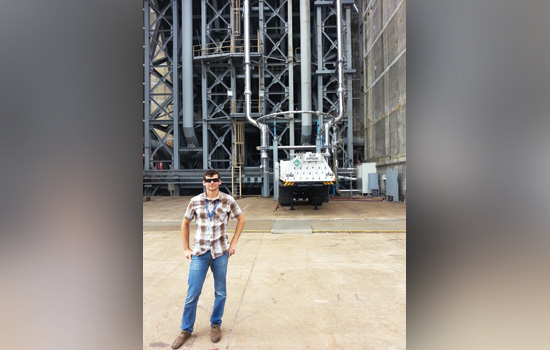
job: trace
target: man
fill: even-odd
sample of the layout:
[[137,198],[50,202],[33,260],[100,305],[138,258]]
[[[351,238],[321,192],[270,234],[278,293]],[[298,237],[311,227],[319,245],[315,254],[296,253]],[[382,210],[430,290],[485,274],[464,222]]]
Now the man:
[[[181,331],[172,345],[172,349],[179,349],[190,336],[193,331],[198,301],[209,266],[212,271],[215,289],[215,300],[210,320],[211,328],[211,341],[215,343],[221,339],[221,332],[220,328],[226,299],[226,278],[228,258],[236,253],[236,245],[245,224],[245,219],[240,208],[234,198],[218,190],[221,183],[220,174],[214,170],[207,170],[203,176],[203,184],[205,192],[192,198],[188,206],[181,225],[183,244],[185,257],[191,260],[189,271],[187,295],[182,318]],[[226,233],[227,225],[230,217],[238,220],[234,235],[230,243]],[[190,248],[189,239],[189,224],[195,217],[196,223],[196,230],[193,249]]]

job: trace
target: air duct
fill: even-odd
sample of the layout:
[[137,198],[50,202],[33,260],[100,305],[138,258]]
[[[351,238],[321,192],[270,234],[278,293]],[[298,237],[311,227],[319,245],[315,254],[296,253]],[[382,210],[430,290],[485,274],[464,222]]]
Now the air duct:
[[193,122],[193,44],[193,27],[192,29],[193,21],[192,1],[182,1],[182,29],[181,33],[182,37],[182,108],[183,130],[186,142],[188,147],[195,147],[199,146],[199,142],[195,134]]

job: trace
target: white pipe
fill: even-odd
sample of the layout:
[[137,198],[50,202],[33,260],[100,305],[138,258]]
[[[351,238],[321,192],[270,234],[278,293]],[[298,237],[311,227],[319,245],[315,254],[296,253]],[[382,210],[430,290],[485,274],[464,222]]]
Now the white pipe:
[[[288,13],[288,46],[289,76],[289,111],[294,111],[294,68],[293,27],[293,15],[292,0],[287,1]],[[292,147],[295,143],[295,134],[294,117],[290,118],[289,137],[289,142]],[[294,155],[294,152],[292,149],[290,153],[291,159]]]
[[245,73],[245,89],[244,93],[245,97],[245,111],[246,119],[253,125],[258,128],[260,128],[257,122],[251,116],[251,95],[252,93],[250,89],[250,37],[249,33],[250,29],[249,6],[250,7],[249,0],[244,0],[244,45],[245,53],[244,57]]
[[[309,0],[302,0],[300,3],[300,42],[301,62],[300,66],[301,72],[301,109],[305,111],[311,111],[311,40],[310,17],[310,5]],[[311,113],[302,113],[302,133],[301,140],[302,144],[306,145],[310,144],[312,124]]]
[[343,54],[342,31],[342,9],[341,0],[336,0],[337,6],[337,39],[338,67],[338,88],[339,110],[339,114],[333,122],[333,124],[339,123],[343,116],[344,107],[343,106],[343,94],[344,90],[343,83],[344,79],[343,68],[344,59]]

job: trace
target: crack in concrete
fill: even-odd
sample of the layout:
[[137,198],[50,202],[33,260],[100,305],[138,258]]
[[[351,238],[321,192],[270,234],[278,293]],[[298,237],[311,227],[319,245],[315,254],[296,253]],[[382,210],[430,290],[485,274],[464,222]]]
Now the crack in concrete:
[[238,316],[242,302],[248,286],[253,269],[254,269],[258,254],[262,244],[265,233],[262,233],[261,239],[256,254],[254,258],[253,263],[251,268],[241,296],[235,316],[233,321],[231,325],[229,335],[224,349],[228,349],[230,341],[232,336],[233,330],[236,324],[236,320]]
[[258,310],[248,315],[241,319],[239,323],[242,322],[250,317],[255,315],[259,313],[263,310],[267,308],[265,307],[263,307]]

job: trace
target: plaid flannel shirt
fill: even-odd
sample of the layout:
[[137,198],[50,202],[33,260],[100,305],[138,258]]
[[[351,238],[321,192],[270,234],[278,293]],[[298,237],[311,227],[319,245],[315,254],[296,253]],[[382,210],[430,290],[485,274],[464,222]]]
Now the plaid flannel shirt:
[[[217,205],[211,222],[205,206],[205,192],[192,198],[187,208],[184,218],[191,221],[195,218],[196,229],[194,239],[194,244],[192,249],[194,255],[201,255],[210,250],[213,258],[216,258],[226,253],[229,248],[229,240],[226,233],[227,225],[230,218],[235,218],[241,215],[242,211],[233,197],[220,191],[217,198],[212,200],[206,197],[206,204],[210,213],[213,211],[217,200]],[[210,235],[208,229],[208,225],[212,225],[212,231]]]

